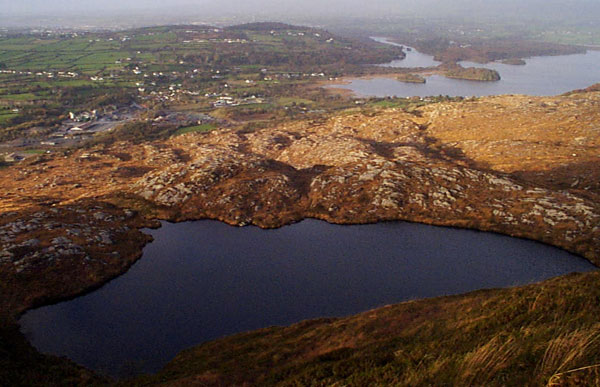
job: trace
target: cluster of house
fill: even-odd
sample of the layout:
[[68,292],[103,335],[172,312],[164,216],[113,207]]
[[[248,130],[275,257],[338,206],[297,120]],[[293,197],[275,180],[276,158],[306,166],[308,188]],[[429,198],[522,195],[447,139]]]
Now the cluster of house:
[[153,119],[153,122],[157,124],[165,123],[174,124],[181,127],[182,126],[200,125],[215,122],[215,118],[209,115],[201,113],[177,112],[161,112],[158,116]]
[[288,72],[284,72],[282,73],[271,73],[267,76],[264,76],[263,80],[268,81],[279,79],[305,78],[312,77],[326,77],[326,74],[322,72],[320,73],[310,73]]
[[248,43],[248,40],[244,39],[230,39],[226,38],[224,39],[218,39],[214,38],[216,39],[201,39],[183,40],[184,45],[185,44],[196,43],[217,42],[222,42],[230,44],[236,43],[240,44],[244,44]]
[[[306,35],[308,34],[304,32],[295,32],[287,31],[286,33],[282,33],[277,31],[271,30],[270,33],[273,36],[278,36],[285,35],[293,37],[302,37]],[[312,33],[313,37],[321,38],[321,34],[319,33]],[[325,41],[328,43],[334,43],[334,38],[330,38]]]
[[81,113],[77,114],[73,113],[74,112],[69,112],[69,119],[74,122],[87,122],[92,120],[96,120],[98,118],[98,114],[97,110],[93,110],[91,111],[85,111]]
[[[199,95],[199,93],[186,90],[182,90],[173,88],[168,91],[150,91],[146,97],[146,99],[153,99],[159,102],[172,102],[178,100],[180,94],[190,94],[194,93],[194,95]],[[138,88],[139,93],[145,93],[146,88]]]
[[245,98],[234,98],[230,96],[219,96],[217,101],[213,102],[212,106],[216,108],[219,107],[232,107],[242,105],[255,104],[259,104],[264,102],[264,100],[253,95],[249,97]]
[[41,37],[58,37],[63,38],[67,37],[76,38],[82,35],[82,36],[88,33],[88,31],[74,32],[68,29],[48,29],[44,30],[35,28],[28,32],[32,34],[37,34]]
[[[285,33],[280,31],[271,30],[270,33],[273,36],[279,36],[283,35],[292,36],[304,36],[308,33],[302,32],[298,32],[286,31]],[[314,33],[312,34],[316,37],[320,37],[322,36],[318,33]]]
[[23,156],[16,153],[9,153],[3,157],[4,161],[4,162],[11,163],[20,161],[24,159],[24,157]]
[[34,75],[40,77],[54,78],[55,77],[70,78],[74,78],[79,76],[79,74],[75,72],[68,71],[68,72],[61,71],[57,72],[42,71],[36,72],[29,71],[25,71],[9,70],[4,69],[0,70],[0,74],[28,75]]
[[145,110],[145,107],[135,103],[119,108],[115,106],[109,107],[110,110],[102,114],[96,110],[86,111],[79,113],[69,112],[69,119],[62,122],[62,124],[59,129],[49,135],[48,138],[40,143],[41,145],[52,146],[62,143],[66,140],[71,139],[79,139],[83,136],[105,131],[113,128],[117,125],[131,118],[135,115],[135,111]]

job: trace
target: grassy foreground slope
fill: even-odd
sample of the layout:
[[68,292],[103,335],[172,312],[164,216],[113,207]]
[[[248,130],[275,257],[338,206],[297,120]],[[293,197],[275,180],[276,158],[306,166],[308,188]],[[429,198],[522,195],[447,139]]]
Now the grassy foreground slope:
[[598,385],[600,381],[600,297],[600,272],[575,274],[524,287],[478,291],[464,295],[414,301],[385,307],[347,318],[307,321],[287,327],[274,327],[230,337],[205,344],[181,353],[157,375],[132,381],[124,385],[142,385],[168,382],[165,385],[343,385],[347,386],[386,385],[532,385]]

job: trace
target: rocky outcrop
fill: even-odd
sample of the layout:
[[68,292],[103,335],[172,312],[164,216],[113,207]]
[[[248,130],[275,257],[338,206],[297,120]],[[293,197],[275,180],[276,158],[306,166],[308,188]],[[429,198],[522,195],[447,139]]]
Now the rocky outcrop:
[[[600,243],[600,208],[595,202],[571,193],[543,188],[501,172],[479,169],[451,149],[438,148],[421,126],[399,114],[389,122],[386,117],[367,118],[359,115],[333,119],[321,125],[302,124],[244,134],[224,133],[204,136],[198,143],[188,147],[191,160],[153,171],[132,184],[130,192],[166,209],[167,216],[174,220],[214,218],[236,225],[254,224],[263,227],[276,227],[308,217],[318,218],[337,223],[362,223],[386,220],[406,220],[487,230],[543,241],[582,255],[599,264],[598,250]],[[172,146],[183,146],[182,142],[201,139],[191,136],[174,140]],[[359,126],[353,122],[360,118],[364,121]]]
[[0,216],[0,292],[0,317],[18,313],[31,306],[70,296],[87,288],[95,287],[118,274],[134,262],[141,254],[140,248],[150,239],[138,231],[138,227],[148,223],[131,211],[124,211],[108,204],[87,202],[72,206],[44,209],[22,213],[5,213]]
[[426,164],[376,156],[338,166],[314,165],[310,168],[297,169],[280,161],[216,149],[202,157],[185,164],[177,164],[143,177],[132,186],[132,191],[157,205],[168,207],[172,218],[178,220],[209,217],[240,225],[255,224],[264,227],[275,227],[306,217],[315,217],[338,223],[359,223],[401,219],[490,230],[539,240],[563,247],[599,262],[595,248],[600,242],[600,213],[596,204],[571,194],[524,185],[505,175],[480,171],[433,160]]

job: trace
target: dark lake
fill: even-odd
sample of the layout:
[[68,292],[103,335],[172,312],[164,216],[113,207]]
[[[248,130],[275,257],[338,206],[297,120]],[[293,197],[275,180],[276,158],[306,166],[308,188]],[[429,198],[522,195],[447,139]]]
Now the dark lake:
[[[468,62],[461,62],[464,67],[484,67],[497,70],[500,74],[502,79],[496,82],[485,82],[451,79],[438,75],[428,76],[425,84],[404,83],[391,78],[358,79],[350,80],[350,84],[332,85],[331,87],[351,89],[359,96],[364,97],[369,96],[384,97],[389,96],[406,97],[417,96],[421,97],[442,95],[455,96],[482,96],[508,94],[524,94],[538,96],[558,95],[576,89],[581,89],[600,82],[600,51],[591,50],[584,54],[525,58],[527,64],[522,66],[497,63],[489,63],[484,65]],[[439,62],[434,61],[432,56],[424,54],[413,49],[406,52],[406,59],[393,61],[381,66],[396,67],[420,67],[437,66]],[[373,38],[379,42],[390,43],[384,38]]]
[[345,316],[388,304],[418,298],[455,294],[483,288],[503,287],[529,283],[576,271],[589,271],[595,269],[588,261],[556,248],[530,241],[489,233],[400,222],[350,226],[332,225],[318,220],[307,220],[274,230],[262,230],[256,227],[237,228],[215,221],[202,221],[174,224],[164,222],[161,229],[149,231],[156,239],[144,249],[144,256],[128,272],[86,296],[28,312],[21,319],[22,329],[33,345],[43,352],[67,356],[82,365],[112,375],[133,371],[155,372],[183,349],[222,336],[274,325],[286,325],[306,319],[328,316]]

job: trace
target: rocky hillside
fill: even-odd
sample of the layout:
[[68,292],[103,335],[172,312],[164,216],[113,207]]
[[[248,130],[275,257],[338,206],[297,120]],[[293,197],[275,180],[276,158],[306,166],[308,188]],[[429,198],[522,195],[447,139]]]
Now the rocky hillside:
[[[237,225],[255,224],[264,227],[276,227],[311,216],[337,223],[362,223],[386,220],[405,220],[486,230],[537,240],[564,248],[600,265],[600,92],[591,89],[557,97],[502,96],[428,105],[404,110],[352,110],[321,121],[300,121],[253,131],[220,130],[177,136],[165,141],[136,144],[123,142],[57,155],[45,155],[0,170],[0,268],[1,316],[9,325],[12,318],[28,308],[73,295],[95,287],[126,270],[141,255],[141,248],[148,240],[139,230],[157,219],[182,220],[210,218]],[[507,339],[503,336],[488,344],[513,353]],[[477,356],[478,343],[465,344],[465,351]],[[418,311],[429,303],[399,307]],[[505,308],[494,301],[488,307]],[[569,328],[574,336],[580,328]],[[409,323],[405,332],[414,332]],[[539,356],[537,350],[526,355]],[[441,316],[451,312],[438,310]]]
[[[539,240],[584,256],[597,264],[600,260],[599,150],[600,92],[588,92],[550,98],[508,96],[428,105],[413,111],[384,110],[368,113],[350,112],[319,122],[304,121],[248,132],[228,130],[178,136],[166,141],[140,144],[119,143],[62,156],[46,156],[0,170],[3,182],[0,220],[1,244],[0,271],[8,283],[43,275],[32,267],[41,259],[51,266],[60,251],[83,265],[92,245],[117,240],[117,224],[128,224],[123,213],[96,220],[106,206],[153,219],[183,220],[213,218],[237,225],[254,224],[264,227],[276,227],[311,216],[337,223],[361,223],[400,219],[435,224],[474,228]],[[50,222],[55,216],[47,211],[49,205],[58,216],[80,226],[59,227]],[[52,249],[48,259],[31,255],[39,246]],[[101,240],[103,226],[109,229],[109,239]],[[33,298],[16,309],[21,310],[35,302]],[[114,259],[117,267],[126,267],[120,259]],[[122,254],[139,256],[139,249]],[[37,231],[43,228],[56,231],[47,234]],[[71,236],[70,229],[77,229],[79,234]],[[124,233],[138,232],[132,227]],[[116,253],[122,245],[114,243]]]

